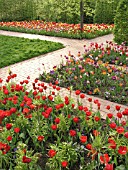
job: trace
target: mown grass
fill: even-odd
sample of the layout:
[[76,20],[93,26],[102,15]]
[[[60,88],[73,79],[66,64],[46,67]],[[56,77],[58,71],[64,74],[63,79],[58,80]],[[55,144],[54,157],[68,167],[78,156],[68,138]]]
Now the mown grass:
[[63,44],[49,41],[45,41],[37,39],[32,39],[22,38],[6,36],[0,35],[0,68],[2,68],[9,65],[29,59],[33,57],[39,56],[39,55],[54,51],[64,47]]

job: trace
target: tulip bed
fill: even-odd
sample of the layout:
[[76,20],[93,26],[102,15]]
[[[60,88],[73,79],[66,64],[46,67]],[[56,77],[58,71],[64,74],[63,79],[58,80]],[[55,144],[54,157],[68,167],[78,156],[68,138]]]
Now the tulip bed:
[[111,33],[114,27],[114,25],[100,24],[84,24],[83,32],[81,34],[80,24],[71,24],[63,23],[49,22],[45,22],[41,20],[35,20],[33,21],[28,21],[14,22],[16,21],[10,22],[0,22],[0,29],[4,30],[8,30],[13,31],[30,33],[37,34],[53,36],[57,36],[70,38],[74,38],[78,39],[85,38],[89,39],[104,35]]
[[[113,170],[124,170],[128,169],[128,118],[127,120],[128,113],[128,109],[122,110],[120,106],[116,105],[115,109],[117,113],[116,117],[109,111],[110,107],[109,105],[105,108],[108,113],[106,119],[103,120],[100,113],[100,104],[98,100],[93,101],[91,97],[87,99],[90,103],[90,107],[88,108],[80,103],[86,97],[80,90],[76,90],[75,92],[77,99],[77,105],[70,96],[66,96],[62,99],[58,94],[60,87],[56,85],[46,84],[35,79],[33,83],[32,82],[33,88],[30,92],[28,89],[30,83],[29,81],[29,77],[18,84],[14,80],[17,75],[11,73],[7,78],[7,84],[3,85],[2,83],[2,79],[0,79],[0,149],[0,168],[14,170],[29,170],[27,169],[36,170],[65,170],[63,169],[72,170]],[[93,112],[91,109],[92,104],[97,105],[97,111]],[[46,91],[50,85],[51,90],[47,96]]]
[[85,51],[85,52],[84,56],[89,57],[89,58],[97,61],[102,63],[103,62],[105,63],[106,62],[110,64],[112,64],[120,66],[128,67],[128,46],[125,45],[125,43],[120,44],[122,45],[115,44],[117,43],[109,42],[107,40],[106,45],[106,47],[104,47],[104,44],[93,43],[92,42],[88,48],[85,46],[84,45]]
[[45,54],[52,51],[57,50],[64,47],[61,43],[59,43],[48,41],[44,41],[37,39],[31,39],[15,37],[7,36],[0,35],[0,53],[1,51],[0,58],[0,68],[16,63],[25,60],[30,59],[30,58],[38,56],[42,54]]
[[[101,47],[100,45],[96,44],[91,45],[91,49],[87,50],[85,46],[85,53],[82,57],[79,51],[77,58],[71,54],[70,52],[68,56],[65,56],[66,62],[64,61],[63,60],[59,67],[55,66],[54,65],[53,70],[51,70],[48,74],[45,70],[40,76],[40,80],[50,83],[50,82],[54,84],[59,84],[59,86],[75,90],[79,89],[84,93],[85,93],[101,97],[101,98],[105,99],[122,104],[128,105],[128,73],[126,67],[128,64],[128,58],[127,47],[121,48],[120,50],[114,51],[116,49],[112,49],[112,47],[107,47],[105,50],[104,47],[101,51]],[[117,55],[118,57],[117,64],[120,65],[124,64],[122,65],[125,67],[117,67],[112,63],[110,66],[111,60],[111,56],[115,59]],[[95,49],[91,50],[93,46]],[[123,55],[121,55],[122,51],[123,51]],[[100,46],[100,50],[99,51],[99,46]],[[125,49],[127,50],[125,52],[124,49]]]

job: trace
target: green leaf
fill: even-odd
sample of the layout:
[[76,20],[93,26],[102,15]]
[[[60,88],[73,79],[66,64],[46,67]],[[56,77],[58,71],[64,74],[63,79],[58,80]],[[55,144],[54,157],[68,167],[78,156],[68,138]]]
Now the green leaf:
[[121,166],[118,166],[114,169],[117,170],[126,170],[124,165],[119,165]]
[[26,134],[22,133],[18,136],[20,137],[24,139],[25,139],[25,135]]

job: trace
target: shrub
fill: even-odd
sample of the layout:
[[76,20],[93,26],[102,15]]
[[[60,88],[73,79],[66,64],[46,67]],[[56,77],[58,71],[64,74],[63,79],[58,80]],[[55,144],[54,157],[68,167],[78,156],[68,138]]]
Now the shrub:
[[16,0],[10,1],[12,0],[0,0],[0,21],[13,21],[17,20],[18,21],[25,20],[36,19],[33,17],[36,17],[36,12],[35,8],[36,10],[35,3],[33,1],[29,0],[23,0],[20,2]]
[[113,0],[115,1],[111,0],[107,1],[109,0],[97,0],[95,9],[94,22],[95,23],[107,23],[111,24],[109,23],[114,23],[114,18],[116,11],[116,7],[119,0]]
[[121,43],[125,41],[127,46],[128,44],[128,25],[127,27],[128,23],[128,1],[126,0],[121,0],[117,8],[117,11],[115,19],[115,25],[114,34],[115,38],[114,39],[117,43]]

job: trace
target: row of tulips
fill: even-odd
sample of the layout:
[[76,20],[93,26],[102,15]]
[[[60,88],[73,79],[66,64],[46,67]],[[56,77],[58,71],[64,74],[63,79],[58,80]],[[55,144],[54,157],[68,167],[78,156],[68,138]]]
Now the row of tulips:
[[[108,34],[112,32],[114,25],[100,24],[84,24],[83,30],[81,30],[80,25],[81,24],[73,24],[61,23],[51,22],[47,22],[40,20],[36,20],[32,21],[27,21],[15,22],[17,21],[9,22],[0,22],[0,29],[11,30],[25,32],[36,33],[46,35],[60,36],[64,37],[73,38],[93,38],[102,35]],[[82,35],[81,33],[82,31]]]
[[[84,45],[85,50],[85,54],[82,56],[80,52],[78,52],[78,56],[73,56],[70,51],[66,57],[65,55],[62,59],[62,63],[58,66],[54,66],[52,70],[48,73],[46,71],[44,63],[43,65],[43,72],[40,76],[40,80],[50,83],[50,82],[56,85],[57,84],[62,87],[75,90],[79,89],[84,93],[91,95],[99,96],[99,97],[115,102],[123,104],[128,105],[128,72],[127,68],[128,64],[128,47],[123,44],[119,46],[116,44],[111,43],[113,42],[107,42],[107,47],[105,48],[102,43],[100,46],[98,43],[91,43],[89,48],[85,47]],[[119,66],[116,66],[112,64],[116,62],[116,61]],[[113,56],[114,60],[110,60]]]
[[95,43],[91,43],[89,47],[84,46],[85,52],[85,54],[84,55],[94,60],[98,61],[102,63],[103,62],[105,63],[106,62],[110,64],[112,64],[120,66],[128,67],[128,46],[125,45],[125,43],[123,43],[120,45],[117,44],[110,41],[106,41],[106,48],[103,43],[101,44]]
[[[115,109],[117,112],[116,118],[110,111],[110,107],[109,105],[105,108],[108,113],[106,119],[102,119],[100,112],[100,102],[91,98],[86,99],[90,102],[90,107],[81,104],[81,101],[87,96],[79,90],[75,90],[75,94],[78,99],[77,104],[70,96],[66,96],[62,99],[58,94],[60,87],[51,84],[47,85],[36,78],[32,84],[33,89],[29,91],[28,88],[30,84],[29,80],[29,76],[24,80],[19,83],[14,82],[14,80],[17,75],[11,73],[7,78],[7,82],[4,86],[1,78],[0,81],[0,153],[0,168],[14,170],[26,170],[30,169],[35,170],[39,170],[43,169],[50,170],[59,170],[65,169],[74,170],[87,169],[92,170],[96,169],[101,170],[105,170],[128,169],[128,118],[127,120],[128,113],[128,109],[122,110],[120,105],[116,105]],[[92,104],[97,105],[97,111],[93,112],[91,109]],[[51,90],[46,96],[46,91],[50,86]]]

